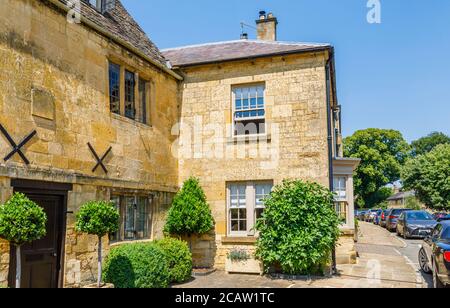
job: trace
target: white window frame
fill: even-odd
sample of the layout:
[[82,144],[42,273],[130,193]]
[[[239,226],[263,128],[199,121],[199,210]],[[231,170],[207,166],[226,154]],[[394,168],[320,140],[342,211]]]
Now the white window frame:
[[[273,190],[273,181],[246,181],[244,182],[233,182],[227,183],[227,232],[228,236],[233,237],[248,237],[256,235],[254,228],[256,221],[256,209],[263,207],[257,205],[257,191],[256,186],[261,185],[268,186],[272,186]],[[232,207],[231,200],[232,200],[231,195],[232,187],[236,186],[245,186],[245,193],[246,197],[245,201],[246,217],[246,222],[247,230],[243,231],[232,231],[232,227],[231,210],[235,208]]]
[[[335,201],[340,202],[346,202],[348,197],[347,187],[348,177],[344,176],[340,176],[336,175],[333,180],[333,189],[335,194]],[[344,183],[343,187],[342,187],[341,183]]]
[[[249,137],[256,136],[262,136],[267,135],[267,125],[266,118],[267,120],[266,88],[265,84],[261,83],[257,84],[237,85],[232,87],[232,137],[243,137],[247,136]],[[259,88],[260,86],[263,90],[263,96],[264,108],[258,108],[258,89],[256,92],[256,108],[251,108],[251,103],[249,99],[249,108],[245,109],[237,110],[236,105],[236,92],[239,90],[255,88]],[[243,135],[236,134],[236,124],[239,122],[251,121],[254,120],[264,120],[264,133],[255,134]],[[258,116],[242,118],[237,118],[236,116],[237,112],[244,112],[261,111],[262,109],[264,112],[264,116]],[[243,96],[241,96],[241,100],[243,101]]]

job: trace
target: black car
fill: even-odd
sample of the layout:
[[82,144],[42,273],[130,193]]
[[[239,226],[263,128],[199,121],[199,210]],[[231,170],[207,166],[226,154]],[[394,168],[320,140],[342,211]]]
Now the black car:
[[425,238],[430,236],[435,227],[438,222],[434,219],[432,215],[425,211],[405,211],[399,216],[396,229],[399,236],[403,236],[405,239],[414,238]]
[[436,288],[450,287],[450,221],[442,221],[436,226],[431,236],[426,238],[419,253],[419,263],[422,271],[429,274],[433,274],[433,281],[435,289]]
[[386,222],[386,229],[392,232],[396,230],[397,225],[397,221],[399,217],[403,212],[408,211],[411,209],[391,209],[387,217]]

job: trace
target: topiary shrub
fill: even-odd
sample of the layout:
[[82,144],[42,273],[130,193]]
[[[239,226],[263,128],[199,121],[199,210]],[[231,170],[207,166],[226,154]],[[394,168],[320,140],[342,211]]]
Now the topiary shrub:
[[113,248],[106,259],[104,268],[103,277],[105,282],[114,284],[115,288],[167,288],[170,282],[170,274],[169,265],[165,253],[159,246],[152,243],[135,243],[131,244],[126,244]]
[[214,220],[212,216],[211,211],[207,202],[205,194],[199,183],[199,180],[195,178],[191,178],[186,181],[181,189],[174,198],[172,205],[169,211],[168,216],[164,230],[166,234],[183,236],[181,235],[205,234],[212,230],[214,226]]
[[173,283],[181,283],[186,281],[191,278],[192,268],[192,255],[186,242],[177,239],[171,238],[166,238],[155,243],[164,251],[168,263],[170,274],[170,281]]
[[46,227],[47,217],[43,209],[34,202],[27,198],[24,194],[16,193],[5,204],[0,206],[0,238],[6,240],[16,247],[16,288],[20,288],[21,282],[21,246],[34,241],[40,239],[46,235]]
[[272,267],[280,267],[285,274],[302,275],[323,273],[324,265],[330,260],[332,251],[335,246],[340,234],[339,227],[340,222],[333,206],[333,194],[326,188],[318,184],[299,180],[295,181],[285,181],[274,189],[270,196],[265,201],[266,208],[262,219],[258,220],[255,228],[261,233],[257,243],[256,256],[263,261],[266,272]]
[[102,237],[115,232],[119,229],[119,218],[120,218],[118,210],[115,208],[113,203],[104,201],[92,201],[83,205],[78,213],[75,228],[77,232],[83,232],[92,235],[96,235],[98,238],[98,268],[97,287],[101,287],[102,267]]

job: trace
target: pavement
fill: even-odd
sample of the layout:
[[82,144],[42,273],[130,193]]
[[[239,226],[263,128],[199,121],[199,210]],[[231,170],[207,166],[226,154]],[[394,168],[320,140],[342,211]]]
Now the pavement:
[[359,241],[356,246],[359,256],[357,265],[338,265],[338,274],[332,277],[307,277],[300,279],[277,279],[266,276],[228,274],[222,271],[217,271],[209,275],[195,278],[184,284],[173,286],[175,288],[423,288],[428,287],[426,280],[418,268],[417,259],[420,241],[407,242],[397,237],[386,230],[372,224],[360,222]]

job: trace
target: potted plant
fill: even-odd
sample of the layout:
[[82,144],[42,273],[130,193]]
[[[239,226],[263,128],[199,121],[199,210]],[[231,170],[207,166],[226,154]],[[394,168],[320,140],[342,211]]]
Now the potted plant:
[[20,289],[21,283],[21,247],[25,244],[30,243],[36,240],[40,239],[46,235],[46,227],[47,217],[43,209],[34,202],[27,198],[24,194],[17,193],[4,204],[0,206],[0,238],[5,240],[15,247],[16,253],[16,272],[15,287]]
[[[102,238],[105,236],[115,232],[119,229],[119,213],[111,202],[101,201],[92,201],[83,205],[77,215],[77,219],[75,228],[77,232],[81,232],[98,236],[98,274],[96,288],[111,288],[111,285],[102,285]],[[86,286],[91,288],[94,286]]]
[[262,262],[257,260],[249,254],[247,250],[241,249],[233,249],[228,253],[225,267],[227,273],[253,274],[258,274],[263,275],[263,267]]
[[188,236],[190,249],[192,252],[192,236],[206,234],[214,228],[214,220],[204,192],[200,185],[199,180],[191,177],[184,183],[182,188],[174,198],[171,209],[170,208],[164,230],[165,234],[180,236]]

